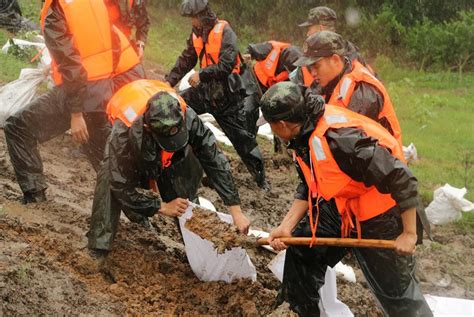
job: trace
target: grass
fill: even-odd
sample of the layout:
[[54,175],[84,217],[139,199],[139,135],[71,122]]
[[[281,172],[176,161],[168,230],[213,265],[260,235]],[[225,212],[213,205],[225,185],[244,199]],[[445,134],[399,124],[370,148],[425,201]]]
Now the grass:
[[[395,65],[387,58],[379,57],[373,63],[389,91],[402,127],[404,144],[414,143],[418,150],[419,160],[410,166],[419,181],[421,194],[425,203],[432,201],[434,189],[448,183],[456,187],[464,187],[468,189],[467,199],[474,201],[473,182],[474,132],[474,73],[467,73],[460,84],[457,73],[445,72],[421,72]],[[185,46],[191,30],[190,20],[182,17],[175,11],[163,11],[152,6],[149,9],[152,20],[152,25],[144,59],[154,64],[159,64],[164,73],[169,71]],[[9,81],[16,78],[21,68],[28,65],[10,56],[0,55],[0,81]],[[248,43],[266,40],[264,34],[247,26],[233,26],[239,38],[239,46],[243,52]],[[19,0],[25,14],[36,22],[35,18],[37,2],[32,0]],[[463,229],[474,232],[474,213],[466,213],[458,224]],[[0,31],[0,43],[4,43],[8,36],[5,32]]]
[[[12,56],[0,53],[0,83],[5,82],[9,82],[17,78],[21,69],[24,68],[31,67],[27,61],[18,59]],[[40,6],[38,1],[30,0],[19,0],[19,2],[23,15],[28,18],[32,21],[36,23],[38,21]],[[0,48],[6,43],[8,39],[13,37],[13,35],[3,29],[0,29]]]

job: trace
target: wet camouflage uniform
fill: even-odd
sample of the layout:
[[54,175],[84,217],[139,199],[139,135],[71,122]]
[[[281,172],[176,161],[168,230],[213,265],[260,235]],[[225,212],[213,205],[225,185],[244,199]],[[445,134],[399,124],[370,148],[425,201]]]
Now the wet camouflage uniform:
[[[156,180],[162,201],[168,202],[180,197],[196,201],[196,194],[202,175],[203,168],[226,206],[239,205],[240,199],[232,176],[229,162],[218,146],[213,133],[208,129],[191,108],[187,108],[184,121],[177,100],[166,93],[159,93],[149,100],[148,110],[128,127],[120,119],[115,122],[105,151],[104,160],[98,175],[94,198],[90,229],[87,235],[89,240],[88,247],[97,250],[110,250],[118,225],[121,209],[132,221],[152,216],[160,209],[161,201],[159,197],[145,193],[136,188],[149,189],[149,180]],[[170,166],[165,169],[162,164],[161,155],[164,142],[175,151]],[[179,133],[173,133],[173,127],[179,127]],[[150,130],[144,129],[144,122],[149,126]]]
[[[350,251],[354,255],[382,309],[387,316],[433,316],[420,290],[419,284],[415,276],[415,256],[401,256],[390,250],[359,248],[316,247],[291,246],[287,249],[282,287],[278,298],[279,302],[288,301],[291,308],[301,316],[319,316],[319,289],[324,285],[326,269],[335,265]],[[362,238],[395,240],[403,229],[400,213],[417,205],[417,181],[405,164],[394,157],[374,139],[366,136],[364,132],[357,128],[329,129],[326,136],[331,151],[338,165],[344,173],[368,186],[375,185],[380,192],[391,194],[397,205],[384,213],[369,220],[360,222],[361,226]],[[261,104],[263,115],[267,121],[284,120],[303,124],[299,133],[289,144],[289,148],[293,150],[309,165],[310,161],[309,156],[310,152],[308,141],[324,111],[324,102],[320,96],[312,96],[301,102],[294,102],[303,99],[301,90],[295,84],[286,82],[275,85],[263,96]],[[333,200],[328,202],[323,200],[319,202],[319,219],[317,230],[317,237],[341,237],[341,217]],[[312,237],[308,214],[306,215],[294,229],[293,236]],[[297,189],[295,199],[307,201],[308,190],[303,173],[296,162],[301,182]],[[353,232],[353,237],[357,237],[357,233]]]
[[[197,114],[209,113],[213,115],[217,122],[231,142],[250,173],[254,178],[258,186],[266,186],[264,161],[256,140],[256,135],[247,129],[248,119],[244,110],[243,101],[246,96],[246,92],[239,74],[232,73],[237,59],[240,54],[237,45],[237,37],[230,25],[226,25],[223,31],[221,48],[218,63],[199,70],[200,82],[199,87],[193,87],[181,92],[181,95],[189,106],[195,110]],[[203,42],[207,43],[207,36],[217,22],[216,14],[207,6],[207,1],[199,1],[198,9],[189,10],[184,16],[194,15],[198,16],[203,26],[202,31],[194,28],[187,41],[187,46],[177,60],[175,65],[166,77],[167,82],[174,86],[191,70],[195,67],[199,60],[193,44],[193,33],[203,38]],[[186,9],[185,5],[195,4],[196,1],[184,1],[182,6]]]
[[144,77],[143,67],[139,64],[128,71],[119,75],[114,78],[91,81],[87,81],[87,74],[81,63],[80,57],[74,46],[72,37],[69,32],[66,20],[61,7],[54,1],[46,15],[44,35],[46,44],[50,53],[54,58],[62,75],[63,84],[54,88],[34,100],[21,111],[8,118],[5,124],[4,130],[11,160],[17,180],[24,195],[24,203],[39,201],[46,199],[44,193],[47,187],[46,179],[43,173],[43,165],[37,144],[45,142],[66,132],[70,127],[71,113],[83,113],[89,135],[89,142],[82,147],[95,170],[97,170],[102,159],[105,144],[111,129],[105,114],[105,107],[114,92],[127,82]]
[[129,29],[135,28],[135,35],[133,41],[139,43],[146,43],[148,36],[149,28],[151,23],[146,8],[147,0],[134,0],[132,8],[130,10],[129,0],[109,0],[114,1],[118,4],[120,12],[120,20],[121,24]]

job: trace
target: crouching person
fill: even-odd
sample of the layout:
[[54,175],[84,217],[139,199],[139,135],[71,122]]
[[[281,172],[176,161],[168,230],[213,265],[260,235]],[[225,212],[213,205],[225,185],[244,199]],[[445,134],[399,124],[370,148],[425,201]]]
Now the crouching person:
[[299,87],[295,84],[286,82],[277,84],[269,89],[261,101],[262,116],[258,124],[268,121],[274,133],[289,143],[289,148],[294,150],[301,181],[296,199],[281,224],[271,232],[269,240],[273,248],[281,250],[287,247],[279,238],[287,236],[332,237],[354,237],[368,239],[395,240],[396,251],[365,248],[352,249],[332,247],[291,247],[287,250],[280,301],[286,300],[292,309],[302,316],[319,316],[319,290],[323,285],[327,266],[334,266],[349,250],[354,254],[385,316],[433,316],[420,290],[419,284],[414,275],[415,262],[416,224],[417,181],[402,160],[402,150],[396,139],[380,125],[374,121],[344,108],[325,104],[320,95],[311,95],[305,100]]
[[[218,147],[215,137],[194,112],[167,84],[152,80],[139,80],[124,86],[116,93],[108,104],[107,111],[113,125],[97,180],[92,210],[90,229],[87,235],[89,248],[93,256],[106,255],[110,249],[116,233],[121,211],[125,212],[129,218],[138,217],[151,217],[157,213],[174,217],[182,215],[188,206],[188,200],[195,200],[203,169],[211,180],[215,189],[229,208],[235,224],[243,234],[248,231],[249,222],[242,212],[240,206],[240,199],[232,176],[229,162]],[[159,190],[162,201],[158,195],[151,195],[136,188]]]

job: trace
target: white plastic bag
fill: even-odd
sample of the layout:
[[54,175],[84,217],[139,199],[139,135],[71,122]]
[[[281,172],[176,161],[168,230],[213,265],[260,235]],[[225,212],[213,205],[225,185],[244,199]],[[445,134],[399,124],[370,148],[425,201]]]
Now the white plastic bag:
[[[179,218],[179,222],[182,233],[188,260],[191,267],[196,276],[202,281],[224,281],[230,284],[234,279],[248,278],[256,282],[257,275],[255,267],[244,249],[239,247],[231,250],[226,250],[224,254],[218,254],[214,247],[213,243],[203,239],[196,234],[188,230],[185,226],[186,220],[192,217],[192,210],[196,205],[191,203],[184,215]],[[228,223],[232,223],[232,216],[217,212],[220,219]]]
[[0,88],[0,126],[2,128],[7,118],[23,108],[35,97],[38,86],[41,84],[46,77],[43,69],[34,69],[29,68],[25,69],[22,69],[18,79]]
[[426,212],[428,219],[432,224],[439,225],[450,223],[458,220],[462,217],[462,212],[466,212],[474,210],[474,204],[463,198],[467,191],[466,188],[458,189],[447,184],[442,187],[435,190],[434,193],[434,199],[426,209]]
[[414,144],[412,143],[411,143],[407,146],[403,146],[403,150],[404,156],[407,162],[415,161],[418,160],[417,151],[417,150]]
[[[319,291],[320,297],[319,305],[321,316],[329,316],[352,317],[353,315],[349,307],[342,302],[337,297],[337,288],[336,273],[340,273],[343,274],[343,278],[349,277],[350,282],[355,282],[355,275],[352,268],[339,262],[334,268],[328,267],[325,276],[325,282]],[[281,283],[283,279],[284,267],[286,251],[281,251],[267,266]]]

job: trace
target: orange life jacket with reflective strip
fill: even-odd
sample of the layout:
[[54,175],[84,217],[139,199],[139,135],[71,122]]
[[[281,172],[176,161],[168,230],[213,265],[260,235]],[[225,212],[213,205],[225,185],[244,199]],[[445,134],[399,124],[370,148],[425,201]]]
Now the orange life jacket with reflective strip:
[[383,84],[365,67],[358,61],[354,59],[353,64],[353,70],[349,73],[343,76],[335,88],[328,103],[328,104],[345,107],[349,106],[355,87],[359,82],[365,82],[375,87],[383,95],[384,101],[383,108],[379,115],[378,119],[386,118],[394,134],[392,134],[402,147],[401,128],[394,109],[390,98]]
[[[353,228],[352,215],[356,218],[357,224],[361,221],[365,221],[384,213],[396,205],[390,194],[380,193],[375,186],[367,187],[361,182],[355,181],[340,169],[331,152],[325,135],[328,129],[335,129],[349,127],[361,129],[369,136],[378,140],[378,144],[387,148],[393,156],[401,160],[403,156],[402,148],[389,132],[379,124],[368,118],[341,107],[326,105],[325,113],[318,122],[316,127],[309,140],[310,154],[310,163],[309,167],[300,157],[296,157],[309,189],[308,201],[309,213],[312,224],[313,233],[315,236],[317,224],[313,223],[312,218],[313,198],[317,201],[321,197],[328,201],[334,198],[342,219],[342,236],[347,237]],[[359,226],[358,231],[359,239],[361,234]]]
[[[109,12],[109,18],[112,24],[116,25],[126,36],[126,37],[130,39],[131,37],[131,30],[129,26],[124,25],[121,21],[121,17],[120,8],[116,1],[117,0],[106,0],[106,4]],[[129,6],[129,11],[131,11],[133,7],[134,0],[128,0]]]
[[[87,73],[87,80],[92,81],[108,78],[124,72],[130,69],[139,63],[139,59],[135,51],[126,37],[119,29],[111,24],[107,7],[103,0],[76,0],[72,1],[62,0],[57,1],[64,13],[69,31],[73,36],[73,44],[79,53],[82,64]],[[53,78],[56,85],[62,84],[62,76],[57,67],[57,61],[53,60],[52,64]],[[41,25],[43,32],[47,13],[53,1],[54,0],[46,0],[41,13]],[[116,49],[112,33],[113,31],[118,38],[121,52],[119,61],[114,61],[114,50]]]
[[286,43],[274,41],[269,41],[273,47],[272,51],[269,53],[265,59],[261,61],[257,61],[254,66],[254,70],[255,74],[259,80],[262,85],[268,88],[275,84],[286,80],[289,78],[289,74],[286,70],[276,75],[276,71],[282,50],[291,46],[289,43]]
[[[119,89],[109,101],[106,111],[110,122],[113,123],[118,119],[122,121],[127,127],[131,127],[134,121],[146,111],[147,103],[151,97],[160,92],[168,92],[179,101],[183,117],[185,117],[186,111],[186,102],[177,94],[175,90],[168,85],[160,81],[143,79],[131,82]],[[162,151],[161,161],[164,168],[169,167],[174,153],[170,152]]]
[[[193,38],[193,45],[195,49],[197,55],[200,59],[200,67],[205,68],[208,66],[218,64],[220,52],[222,44],[223,31],[228,22],[222,20],[218,20],[218,21],[210,32],[208,36],[208,42],[204,45],[202,37],[198,37],[194,32],[192,36]],[[241,63],[240,57],[238,54],[233,71],[233,73],[240,73],[240,69]]]
[[310,87],[314,80],[314,78],[311,74],[309,70],[306,66],[302,66],[301,69],[303,76],[304,83],[304,87]]

